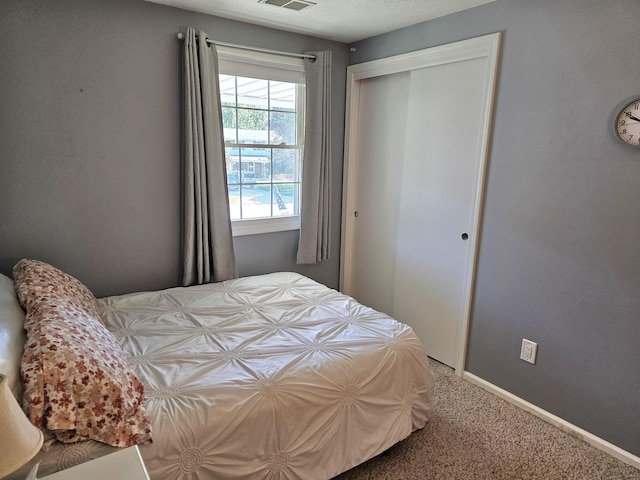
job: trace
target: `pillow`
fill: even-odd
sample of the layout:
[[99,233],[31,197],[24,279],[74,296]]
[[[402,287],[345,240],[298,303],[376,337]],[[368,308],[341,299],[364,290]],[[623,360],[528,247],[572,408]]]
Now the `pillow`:
[[14,283],[10,278],[0,274],[0,373],[7,376],[9,387],[16,398],[20,403],[22,396],[23,389],[20,379],[20,366],[25,340],[25,333],[24,326],[25,315],[18,301],[14,288]]
[[87,287],[75,278],[44,262],[33,260],[23,259],[14,266],[13,273],[15,288],[23,308],[27,311],[50,298],[54,302],[61,299],[85,311],[98,320],[102,321],[95,296]]
[[151,425],[142,405],[144,396],[143,385],[134,373],[120,344],[99,320],[96,298],[81,282],[48,264],[32,260],[21,260],[14,268],[14,282],[19,301],[26,311],[25,327],[27,334],[21,370],[24,388],[23,407],[32,423],[66,443],[92,439],[117,447],[123,447],[151,441]]

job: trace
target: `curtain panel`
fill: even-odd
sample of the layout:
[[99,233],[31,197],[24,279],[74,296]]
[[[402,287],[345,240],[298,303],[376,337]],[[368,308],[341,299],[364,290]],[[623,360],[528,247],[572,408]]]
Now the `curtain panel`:
[[331,176],[330,166],[331,150],[331,70],[332,52],[328,51],[306,52],[315,55],[316,59],[305,59],[306,95],[305,136],[302,177],[301,222],[297,258],[297,264],[312,264],[329,259],[330,241],[330,212]]
[[184,169],[184,195],[183,286],[237,278],[237,268],[232,235],[226,179],[225,151],[219,89],[218,62],[215,46],[207,43],[207,34],[200,32],[197,40],[194,28],[188,28],[184,42],[184,102],[183,106],[184,116],[184,149],[183,153]]

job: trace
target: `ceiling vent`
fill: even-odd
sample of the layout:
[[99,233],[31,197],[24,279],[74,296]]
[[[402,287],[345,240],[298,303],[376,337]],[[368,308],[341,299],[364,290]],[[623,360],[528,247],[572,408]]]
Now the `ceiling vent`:
[[279,7],[286,8],[292,10],[299,11],[315,5],[317,4],[313,1],[307,0],[259,0],[259,3],[262,3]]

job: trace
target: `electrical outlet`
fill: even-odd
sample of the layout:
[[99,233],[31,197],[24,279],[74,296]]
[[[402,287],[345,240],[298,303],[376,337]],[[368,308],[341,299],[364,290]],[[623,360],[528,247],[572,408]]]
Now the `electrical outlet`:
[[523,338],[522,342],[520,358],[521,359],[532,364],[536,364],[537,347],[537,343],[531,341]]

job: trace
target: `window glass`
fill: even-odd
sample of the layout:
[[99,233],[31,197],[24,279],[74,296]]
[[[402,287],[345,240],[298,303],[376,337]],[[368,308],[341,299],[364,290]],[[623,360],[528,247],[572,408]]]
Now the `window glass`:
[[274,144],[287,144],[291,145],[296,143],[296,113],[294,112],[290,113],[286,112],[271,111],[269,120],[270,129],[270,141]]
[[278,183],[283,182],[300,182],[300,171],[301,161],[299,154],[301,152],[291,149],[280,149],[273,152],[272,163],[273,181]]
[[275,82],[271,82],[271,110],[295,112],[296,110],[296,93],[295,84],[284,82]]
[[303,127],[302,123],[303,115],[302,109],[304,90],[303,84],[260,78],[220,74],[220,84],[226,157],[227,179],[232,222],[238,221],[299,216]]

